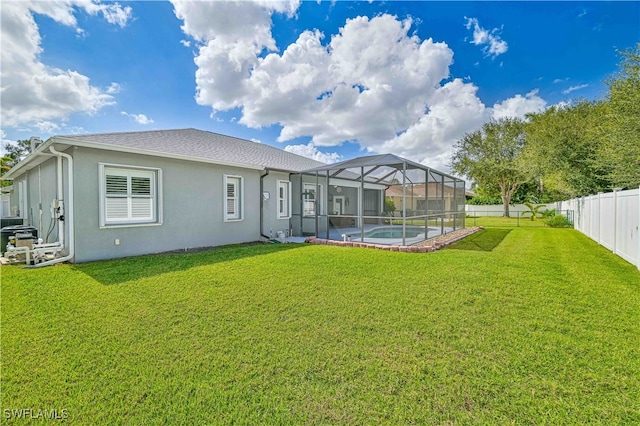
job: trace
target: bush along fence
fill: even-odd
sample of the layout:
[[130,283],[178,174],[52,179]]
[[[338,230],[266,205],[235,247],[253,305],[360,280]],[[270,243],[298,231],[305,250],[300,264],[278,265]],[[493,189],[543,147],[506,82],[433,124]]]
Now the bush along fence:
[[624,259],[640,268],[640,188],[631,190],[615,190],[609,193],[601,193],[591,196],[572,199],[558,203],[558,210],[574,210],[574,228],[578,230]]

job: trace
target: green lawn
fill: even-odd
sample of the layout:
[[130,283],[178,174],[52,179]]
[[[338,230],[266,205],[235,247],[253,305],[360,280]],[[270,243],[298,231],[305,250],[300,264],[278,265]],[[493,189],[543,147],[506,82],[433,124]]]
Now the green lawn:
[[367,249],[311,245],[267,245],[231,247],[191,254],[148,256],[123,260],[25,270],[15,266],[1,268],[1,409],[66,410],[70,424],[538,424],[640,424],[640,271],[574,230],[542,228],[489,228],[448,249],[429,254],[402,253]]

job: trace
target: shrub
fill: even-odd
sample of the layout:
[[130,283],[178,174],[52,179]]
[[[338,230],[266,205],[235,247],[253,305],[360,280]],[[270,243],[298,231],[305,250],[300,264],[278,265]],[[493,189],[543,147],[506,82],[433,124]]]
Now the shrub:
[[556,215],[550,217],[545,220],[545,224],[550,227],[555,228],[568,227],[569,225],[567,218],[563,215]]

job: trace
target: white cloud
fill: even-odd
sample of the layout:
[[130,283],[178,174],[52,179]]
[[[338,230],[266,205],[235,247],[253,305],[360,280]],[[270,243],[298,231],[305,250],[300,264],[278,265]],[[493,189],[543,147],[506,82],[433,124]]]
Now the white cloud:
[[589,86],[589,84],[583,84],[581,85],[575,86],[571,86],[567,89],[562,92],[565,95],[570,93],[574,91],[580,90]]
[[180,43],[185,47],[190,47],[191,45],[191,41],[185,40],[180,40]]
[[[453,51],[444,43],[435,42],[431,39],[422,40],[412,31],[413,21],[409,18],[402,20],[390,15],[349,19],[337,34],[326,35],[317,30],[303,31],[295,42],[287,46],[277,47],[271,33],[271,16],[276,13],[295,13],[295,5],[281,11],[255,2],[185,3],[174,1],[176,16],[183,20],[182,31],[199,42],[196,58],[196,99],[199,104],[211,106],[212,112],[236,109],[240,113],[239,123],[252,128],[280,125],[281,129],[278,141],[284,142],[301,137],[311,137],[308,145],[289,145],[286,150],[324,161],[337,161],[336,154],[321,153],[317,148],[341,145],[344,141],[355,141],[368,152],[392,152],[432,166],[445,168],[455,142],[467,132],[474,130],[495,115],[520,115],[538,107],[543,100],[534,92],[498,103],[489,109],[477,96],[477,86],[458,78],[443,84],[449,77],[449,68],[453,62]],[[488,51],[495,56],[507,50],[507,44],[491,33],[496,46]]]
[[95,2],[95,3],[90,0],[80,1],[80,4],[88,14],[94,15],[101,13],[106,21],[111,24],[115,24],[121,27],[125,27],[128,22],[132,17],[132,8],[129,6],[122,7],[118,2],[106,4]]
[[14,140],[6,139],[6,133],[4,130],[0,129],[0,156],[3,156],[7,154],[7,152],[5,148],[5,145],[10,144],[14,144],[17,142]]
[[565,81],[567,81],[570,79],[567,77],[563,79],[559,79],[559,78],[553,80],[553,83],[556,84],[561,83]]
[[146,125],[154,123],[154,120],[149,118],[144,114],[132,114],[125,112],[127,111],[122,111],[121,114],[127,116],[131,118],[137,123],[142,125]]
[[460,79],[455,79],[438,89],[430,100],[430,110],[409,127],[406,131],[376,147],[376,152],[391,152],[414,160],[442,170],[446,168],[454,143],[466,133],[474,130],[490,119],[490,112],[476,95],[477,87],[472,84],[465,83]]
[[[435,43],[431,40],[420,41],[417,37],[408,35],[412,23],[410,19],[400,21],[388,14],[372,18],[360,17],[347,21],[340,33],[333,36],[327,46],[323,45],[324,35],[317,31],[306,31],[280,54],[271,36],[269,11],[256,12],[257,5],[246,1],[238,3],[241,11],[226,10],[230,16],[253,14],[258,21],[256,32],[236,31],[225,24],[218,35],[210,40],[205,40],[195,60],[198,67],[196,78],[198,103],[211,106],[215,110],[227,110],[242,107],[242,115],[239,122],[250,127],[257,128],[278,123],[283,127],[279,138],[282,142],[302,136],[311,136],[316,146],[331,146],[347,140],[357,139],[363,144],[382,141],[394,137],[422,115],[429,95],[433,93],[442,79],[447,78],[453,53],[444,43]],[[194,28],[192,21],[214,22],[206,16],[216,4],[189,3],[191,7],[202,6],[187,13],[180,9],[178,16],[185,20],[184,28]],[[189,34],[194,37],[203,37],[205,29],[194,29]],[[206,26],[206,31],[214,31],[216,27]],[[271,53],[259,57],[264,49]],[[222,7],[231,7],[225,1]]]
[[250,138],[250,141],[257,143],[262,144],[262,141],[259,139],[254,138]]
[[93,114],[103,107],[114,103],[113,97],[108,92],[91,85],[89,77],[73,70],[63,70],[48,66],[40,61],[42,51],[40,30],[33,17],[34,13],[48,16],[56,22],[79,30],[75,14],[78,9],[92,15],[100,14],[109,23],[124,26],[132,16],[130,6],[122,7],[118,3],[108,4],[95,3],[90,0],[67,0],[54,2],[30,1],[4,2],[2,6],[1,23],[1,45],[2,81],[1,116],[3,125],[15,128],[36,123],[67,119],[72,113],[81,112]]
[[59,125],[50,121],[39,121],[34,124],[35,127],[42,133],[51,134],[55,131],[61,129]]
[[330,153],[326,153],[319,151],[317,147],[311,142],[305,145],[304,144],[294,145],[288,145],[283,149],[286,151],[318,161],[326,163],[334,163],[342,160],[342,156],[335,152]]
[[122,87],[120,84],[113,82],[107,87],[108,88],[104,91],[108,94],[115,94],[119,93],[122,89]]
[[540,112],[546,109],[547,103],[545,100],[538,96],[538,90],[537,89],[528,93],[524,96],[518,94],[513,97],[498,103],[494,104],[492,116],[496,119],[509,117],[524,118],[526,114],[531,113]]
[[464,17],[467,21],[465,25],[466,29],[471,29],[473,26],[473,39],[471,43],[478,46],[484,46],[483,51],[486,56],[491,56],[494,58],[502,54],[506,53],[508,49],[508,45],[506,41],[502,40],[499,34],[500,29],[496,28],[490,31],[481,27],[477,18],[470,18]]
[[257,61],[257,57],[263,50],[276,51],[275,41],[271,34],[271,14],[276,13],[285,13],[291,17],[299,5],[299,1],[277,2],[265,0],[256,2],[250,1],[228,1],[196,2],[173,0],[175,15],[183,21],[182,29],[184,33],[194,38],[200,45],[199,52],[195,59],[197,67],[196,78],[197,90],[196,99],[199,104],[210,105],[215,109],[222,110],[240,106],[240,99],[247,94],[247,88],[243,81]]

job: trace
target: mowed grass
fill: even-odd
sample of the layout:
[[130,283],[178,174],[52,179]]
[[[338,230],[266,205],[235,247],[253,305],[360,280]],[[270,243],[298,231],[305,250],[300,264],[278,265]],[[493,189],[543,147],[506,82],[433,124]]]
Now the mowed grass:
[[70,424],[640,424],[640,274],[638,270],[572,229],[516,228],[480,231],[473,239],[432,254],[401,253],[367,249],[309,245],[264,245],[222,248],[193,254],[161,255],[32,270],[3,266],[1,290],[2,409],[66,409]]

